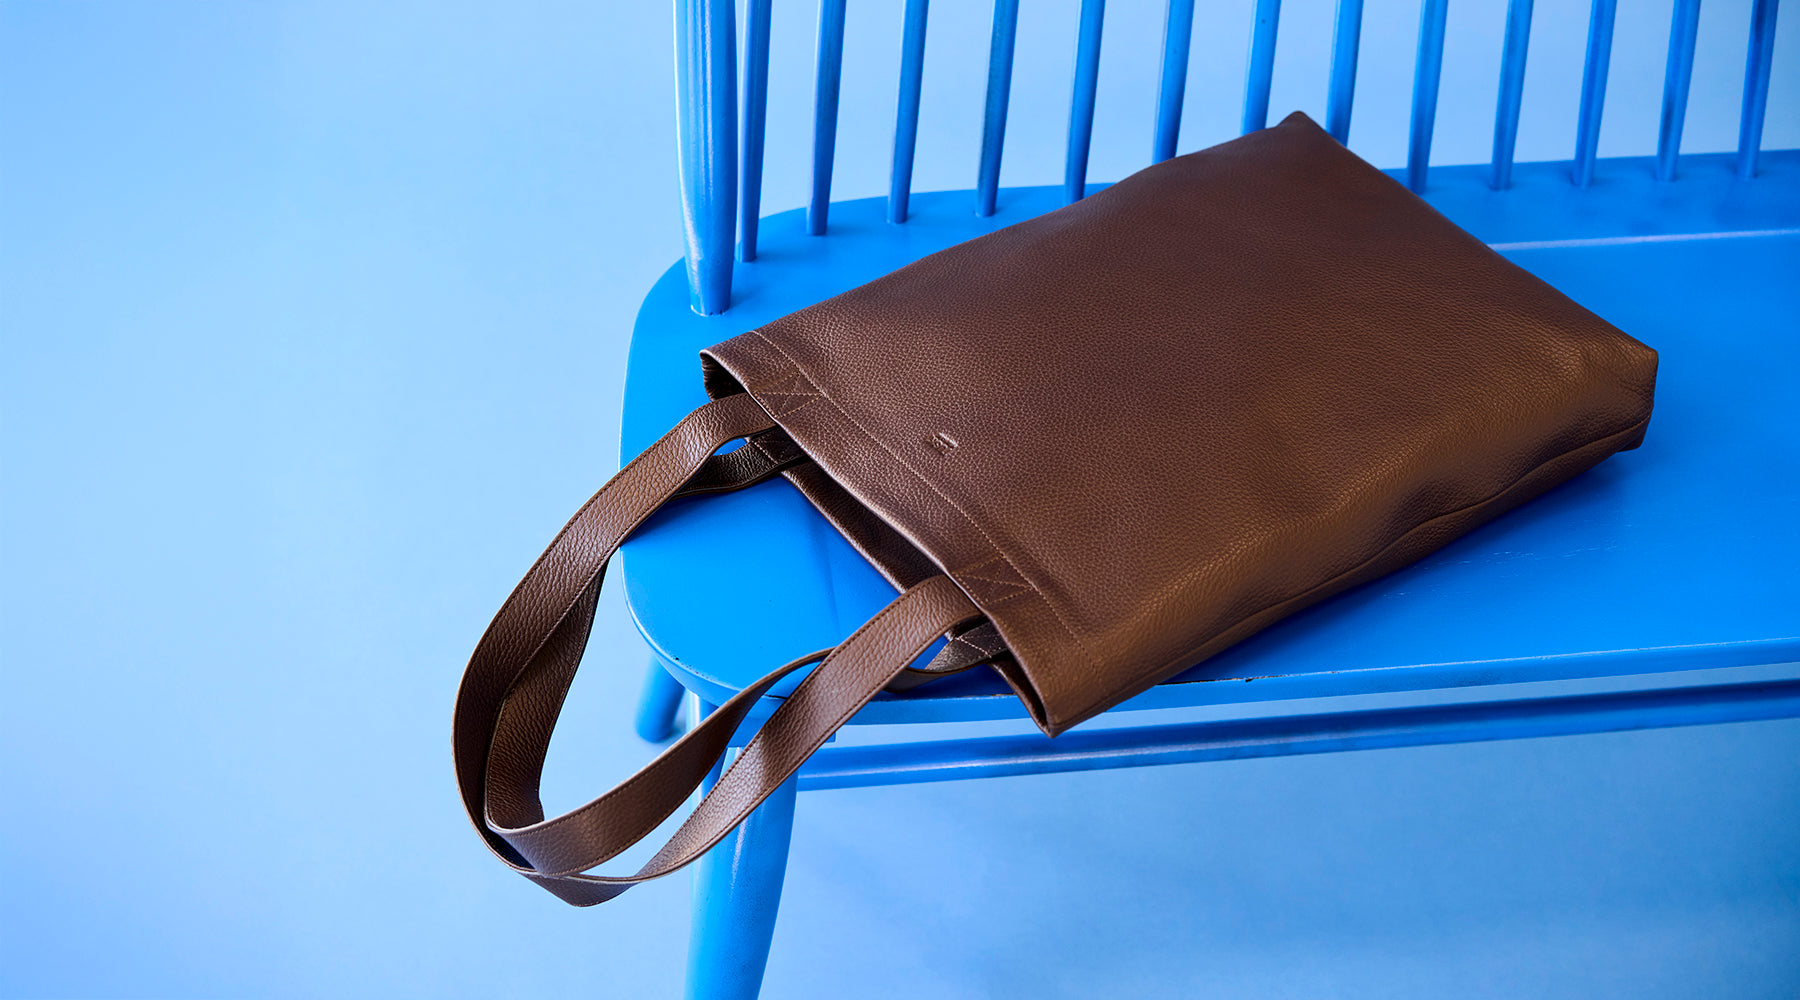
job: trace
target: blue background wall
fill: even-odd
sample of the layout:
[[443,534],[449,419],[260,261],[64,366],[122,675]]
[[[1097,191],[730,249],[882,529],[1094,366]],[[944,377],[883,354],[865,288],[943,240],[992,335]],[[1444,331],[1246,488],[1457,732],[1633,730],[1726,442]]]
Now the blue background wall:
[[[0,616],[0,995],[57,997],[677,995],[685,944],[686,882],[666,879],[596,911],[569,911],[492,863],[460,815],[450,776],[447,729],[456,676],[481,627],[554,528],[614,468],[624,344],[641,294],[678,255],[669,16],[665,4],[12,4],[0,5]],[[1795,996],[1800,978],[1800,722],[827,793],[804,796],[767,993],[772,996]],[[627,726],[644,653],[616,597],[609,597],[546,783],[552,807],[578,803],[648,756]],[[987,10],[942,0],[934,8],[918,189],[972,185]],[[1057,182],[1075,2],[1026,4],[1004,184]],[[855,3],[844,107],[840,198],[884,191],[899,2]],[[1119,177],[1147,156],[1160,12],[1118,1],[1110,12],[1092,177]],[[1436,161],[1487,157],[1503,3],[1453,3]],[[1384,167],[1402,162],[1416,3],[1370,0],[1353,147]],[[1539,0],[1520,159],[1569,156],[1587,4]],[[1603,154],[1653,150],[1668,0],[1623,4]],[[767,211],[802,202],[813,12],[778,3]],[[1183,150],[1235,132],[1249,20],[1247,2],[1200,6]],[[1732,147],[1748,3],[1712,0],[1702,20],[1687,149]],[[1322,113],[1331,3],[1295,0],[1284,10],[1273,109]],[[1800,147],[1800,16],[1789,10],[1778,37],[1767,146]]]

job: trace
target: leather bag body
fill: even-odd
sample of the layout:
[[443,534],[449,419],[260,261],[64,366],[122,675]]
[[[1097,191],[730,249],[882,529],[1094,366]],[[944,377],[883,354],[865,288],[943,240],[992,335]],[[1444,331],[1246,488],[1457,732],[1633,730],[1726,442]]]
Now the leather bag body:
[[[572,902],[595,902],[660,869],[612,880],[575,874],[615,853],[626,802],[606,799],[550,821],[536,804],[536,774],[562,695],[530,679],[551,659],[572,676],[604,557],[660,502],[784,475],[904,593],[870,628],[909,634],[853,637],[800,685],[708,798],[659,860],[665,869],[721,837],[874,692],[980,662],[1000,670],[1044,733],[1054,736],[1302,608],[1416,560],[1470,529],[1642,440],[1651,413],[1656,354],[1503,258],[1297,114],[1276,127],[1150,167],[1077,203],[927,257],[879,279],[706,350],[702,369],[711,404],[683,424],[712,422],[652,484],[639,458],[583,511],[615,521],[580,560],[553,547],[532,573],[568,581],[509,599],[545,604],[529,624],[504,608],[472,661],[458,705],[458,774],[473,820],[503,858]],[[689,791],[725,746],[701,726],[632,780]],[[965,636],[921,670],[907,666],[945,631]],[[750,447],[715,457],[707,444],[722,434],[749,437]],[[642,829],[661,804],[622,826]]]

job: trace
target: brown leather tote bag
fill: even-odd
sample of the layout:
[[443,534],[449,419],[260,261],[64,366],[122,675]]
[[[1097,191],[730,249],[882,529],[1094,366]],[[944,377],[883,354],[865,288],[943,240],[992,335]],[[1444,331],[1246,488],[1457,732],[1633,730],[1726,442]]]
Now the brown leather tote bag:
[[[708,402],[621,470],[568,523],[505,603],[477,646],[462,682],[453,720],[455,769],[468,814],[495,854],[566,901],[587,906],[689,863],[728,833],[876,693],[984,662],[1001,673],[1045,733],[1054,736],[1302,608],[1406,564],[1642,439],[1651,411],[1657,355],[1494,252],[1296,114],[1277,127],[1150,167],[1080,202],[932,255],[861,287],[710,348],[701,357]],[[789,663],[740,693],[623,784],[578,810],[546,819],[536,789],[552,728],[587,639],[603,570],[618,545],[659,506],[678,498],[740,487],[782,473],[903,592],[818,664],[756,734],[666,845],[634,875],[582,875],[648,835],[696,790],[751,706],[781,678],[818,658]],[[957,637],[922,669],[910,665],[945,634]]]

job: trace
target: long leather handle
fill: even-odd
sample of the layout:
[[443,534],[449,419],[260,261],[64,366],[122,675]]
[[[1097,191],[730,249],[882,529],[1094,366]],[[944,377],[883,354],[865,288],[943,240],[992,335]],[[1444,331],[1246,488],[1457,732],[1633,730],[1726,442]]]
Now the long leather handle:
[[664,875],[694,861],[752,812],[852,715],[943,633],[981,614],[947,577],[931,577],[907,591],[830,654],[778,709],[663,848],[634,875],[586,875],[578,873],[609,860],[649,834],[679,808],[727,749],[731,735],[756,701],[784,676],[818,659],[810,656],[781,667],[742,691],[620,786],[574,811],[546,820],[537,789],[551,733],[586,644],[605,565],[618,547],[642,521],[694,479],[707,480],[706,465],[731,458],[711,454],[725,442],[769,429],[774,424],[749,395],[735,395],[700,407],[614,477],[571,519],[503,605],[472,655],[457,700],[452,732],[456,774],[467,812],[493,852],[519,873],[576,906],[604,902],[638,882]]

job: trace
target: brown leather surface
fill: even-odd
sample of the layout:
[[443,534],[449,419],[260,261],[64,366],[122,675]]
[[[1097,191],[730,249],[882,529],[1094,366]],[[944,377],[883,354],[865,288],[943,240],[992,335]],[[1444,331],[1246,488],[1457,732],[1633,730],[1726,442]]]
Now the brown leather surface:
[[[572,904],[593,904],[693,861],[743,819],[877,692],[989,661],[1051,736],[1308,605],[1409,562],[1642,439],[1651,409],[1657,355],[1510,264],[1296,114],[1277,127],[1155,166],[1079,203],[945,251],[705,352],[709,402],[624,468],[568,523],[503,606],[472,655],[457,702],[452,741],[458,782],[470,818],[502,861]],[[837,649],[783,666],[741,692],[623,784],[575,811],[546,819],[537,788],[552,729],[586,643],[603,570],[618,545],[665,501],[740,488],[783,473],[905,592]],[[818,662],[663,848],[634,875],[582,875],[655,831],[700,784],[752,706],[783,677]],[[908,666],[945,633],[954,636],[930,665]],[[743,436],[746,446],[718,456],[715,449]]]
[[[833,482],[952,577],[998,628],[1016,660],[1006,672],[1046,732],[1056,734],[1310,603],[1414,560],[1468,529],[1641,439],[1651,408],[1657,355],[1466,234],[1395,182],[1345,150],[1303,115],[1276,127],[1154,166],[1078,203],[947,250],[705,351],[710,393],[750,392]],[[844,522],[842,498],[826,514]]]

